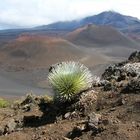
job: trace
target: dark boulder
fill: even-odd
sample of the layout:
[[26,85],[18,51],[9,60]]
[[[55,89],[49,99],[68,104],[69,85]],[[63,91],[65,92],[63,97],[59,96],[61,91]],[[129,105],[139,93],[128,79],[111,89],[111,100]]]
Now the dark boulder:
[[140,62],[140,51],[136,51],[132,53],[128,59],[130,62]]
[[131,93],[140,94],[140,77],[133,79],[123,88],[121,92],[124,93]]

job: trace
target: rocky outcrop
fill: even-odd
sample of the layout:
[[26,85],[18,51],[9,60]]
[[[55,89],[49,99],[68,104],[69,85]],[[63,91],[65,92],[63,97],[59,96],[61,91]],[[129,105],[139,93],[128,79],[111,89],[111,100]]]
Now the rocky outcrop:
[[109,66],[102,75],[102,80],[101,82],[104,88],[104,90],[121,91],[119,92],[128,93],[140,93],[140,52],[135,51],[137,52],[132,53],[128,59],[127,61],[120,63]]

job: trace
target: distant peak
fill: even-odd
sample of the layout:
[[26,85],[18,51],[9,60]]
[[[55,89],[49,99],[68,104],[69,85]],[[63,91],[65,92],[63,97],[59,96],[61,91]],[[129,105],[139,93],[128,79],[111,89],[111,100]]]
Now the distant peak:
[[119,12],[112,10],[107,11],[106,12],[110,13],[114,13],[121,14]]
[[120,16],[120,13],[112,10],[108,10],[110,11],[105,11],[99,14],[110,14],[108,15],[113,14],[119,14]]

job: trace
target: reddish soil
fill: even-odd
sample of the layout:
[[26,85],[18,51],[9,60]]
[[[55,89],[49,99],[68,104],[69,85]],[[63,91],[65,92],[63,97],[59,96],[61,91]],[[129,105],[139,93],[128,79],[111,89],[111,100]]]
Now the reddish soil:
[[[89,106],[89,110],[91,110],[87,113],[91,113],[94,112],[101,115],[101,121],[98,125],[100,131],[94,132],[91,130],[83,131],[79,133],[73,131],[75,127],[80,126],[85,119],[86,121],[86,116],[76,116],[71,118],[67,118],[65,119],[61,116],[57,117],[57,121],[51,122],[47,121],[43,123],[39,123],[39,122],[33,119],[28,122],[29,124],[21,129],[11,133],[0,137],[0,140],[13,140],[17,139],[22,140],[73,140],[139,140],[140,134],[140,95],[138,94],[120,94],[108,92],[103,92],[98,89],[96,89],[100,91],[97,95],[97,101],[91,106]],[[12,118],[13,110],[9,109],[1,109],[0,112],[0,119],[1,123],[4,119],[11,118]],[[27,112],[23,113],[25,117],[35,116],[40,116],[43,114],[37,109],[33,112]],[[74,134],[70,135],[72,131],[73,133]]]

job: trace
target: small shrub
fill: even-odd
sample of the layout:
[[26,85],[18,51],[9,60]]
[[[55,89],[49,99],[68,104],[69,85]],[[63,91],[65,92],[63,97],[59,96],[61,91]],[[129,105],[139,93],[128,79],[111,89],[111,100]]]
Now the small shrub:
[[0,99],[0,108],[6,108],[9,104],[9,102],[1,98]]
[[73,99],[76,95],[82,91],[86,90],[92,86],[92,75],[86,66],[77,62],[73,62],[69,61],[71,62],[63,62],[58,65],[56,65],[54,69],[50,72],[48,77],[49,81],[51,84],[55,92],[55,99],[58,99],[62,101],[69,101]]

